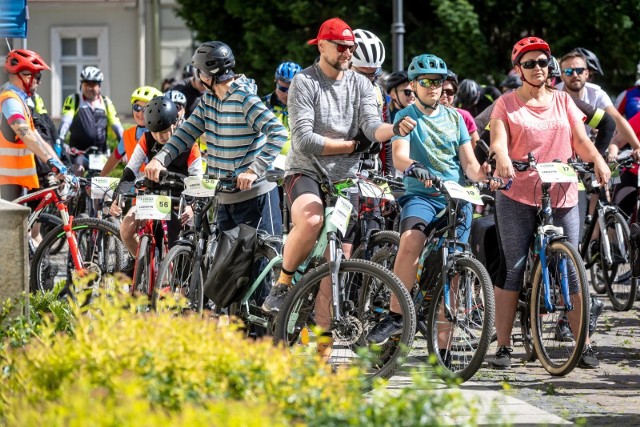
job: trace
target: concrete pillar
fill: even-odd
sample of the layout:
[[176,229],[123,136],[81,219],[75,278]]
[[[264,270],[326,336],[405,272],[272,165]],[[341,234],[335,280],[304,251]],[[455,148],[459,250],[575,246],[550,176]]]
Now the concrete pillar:
[[[17,299],[24,293],[29,293],[29,261],[27,235],[29,208],[2,200],[0,200],[0,253],[0,303],[4,303],[8,299]],[[28,299],[27,306],[21,308],[25,315],[28,311]]]

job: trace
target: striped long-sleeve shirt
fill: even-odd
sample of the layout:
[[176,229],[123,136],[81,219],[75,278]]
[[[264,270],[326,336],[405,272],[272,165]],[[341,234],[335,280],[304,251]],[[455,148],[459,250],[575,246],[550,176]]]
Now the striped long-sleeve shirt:
[[220,193],[219,198],[220,203],[228,204],[241,202],[266,193],[275,187],[275,183],[270,183],[264,180],[264,174],[281,150],[288,137],[287,130],[256,94],[257,87],[251,79],[241,76],[234,80],[224,98],[219,100],[214,94],[206,92],[192,114],[176,131],[155,159],[166,165],[194,144],[197,138],[204,133],[207,144],[207,155],[208,175],[214,177],[225,177],[230,173],[235,176],[250,169],[259,176],[251,189],[232,194]]

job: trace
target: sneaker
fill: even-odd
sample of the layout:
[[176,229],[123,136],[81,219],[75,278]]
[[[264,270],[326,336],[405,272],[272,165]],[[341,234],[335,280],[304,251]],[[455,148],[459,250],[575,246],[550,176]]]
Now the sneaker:
[[561,317],[556,325],[555,332],[555,341],[569,342],[574,341],[574,337],[567,319],[563,317]]
[[373,327],[366,337],[367,342],[371,344],[383,344],[387,342],[391,336],[399,334],[402,330],[402,318],[396,319],[390,315],[386,315],[382,320]]
[[290,286],[280,283],[273,286],[269,294],[265,299],[264,303],[262,304],[261,309],[265,312],[269,314],[278,313],[285,299]]
[[602,301],[597,298],[591,297],[591,306],[589,311],[590,315],[589,320],[589,337],[591,337],[595,331],[597,325],[598,317],[602,314],[604,305]]
[[585,369],[594,369],[599,367],[599,362],[595,355],[593,348],[589,345],[584,348],[584,349],[580,359],[578,363],[578,367]]
[[498,349],[494,358],[489,365],[495,369],[509,369],[511,366],[511,354],[514,350],[510,347],[504,346],[500,346]]

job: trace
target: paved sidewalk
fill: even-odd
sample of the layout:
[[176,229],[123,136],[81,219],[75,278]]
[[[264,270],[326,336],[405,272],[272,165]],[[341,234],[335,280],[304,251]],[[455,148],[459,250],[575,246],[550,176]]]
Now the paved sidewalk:
[[[479,423],[486,423],[497,407],[511,425],[564,425],[576,423],[591,426],[615,426],[622,427],[640,425],[640,319],[637,314],[640,301],[628,312],[614,312],[606,295],[599,296],[606,305],[592,340],[601,364],[597,370],[585,370],[578,368],[565,377],[554,377],[548,374],[537,361],[526,365],[522,360],[524,352],[523,347],[515,347],[512,357],[512,368],[506,371],[492,370],[486,366],[495,353],[495,343],[491,346],[484,365],[472,380],[460,385],[462,393],[481,401]],[[410,374],[411,368],[423,372],[431,369],[425,365],[426,346],[424,340],[418,338],[406,366],[390,380],[389,387],[395,388],[411,382]],[[433,380],[437,387],[445,388],[444,384],[438,380]]]

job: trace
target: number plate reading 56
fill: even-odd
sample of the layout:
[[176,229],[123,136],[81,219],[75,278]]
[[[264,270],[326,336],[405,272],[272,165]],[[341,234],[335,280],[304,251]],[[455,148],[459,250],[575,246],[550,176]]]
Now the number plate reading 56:
[[171,199],[169,196],[153,195],[136,196],[136,219],[141,219],[145,220],[149,219],[156,220],[169,220],[171,216]]
[[350,219],[351,213],[353,207],[351,203],[345,198],[339,197],[337,201],[333,212],[331,218],[331,223],[341,232],[342,236],[345,236],[347,227]]

